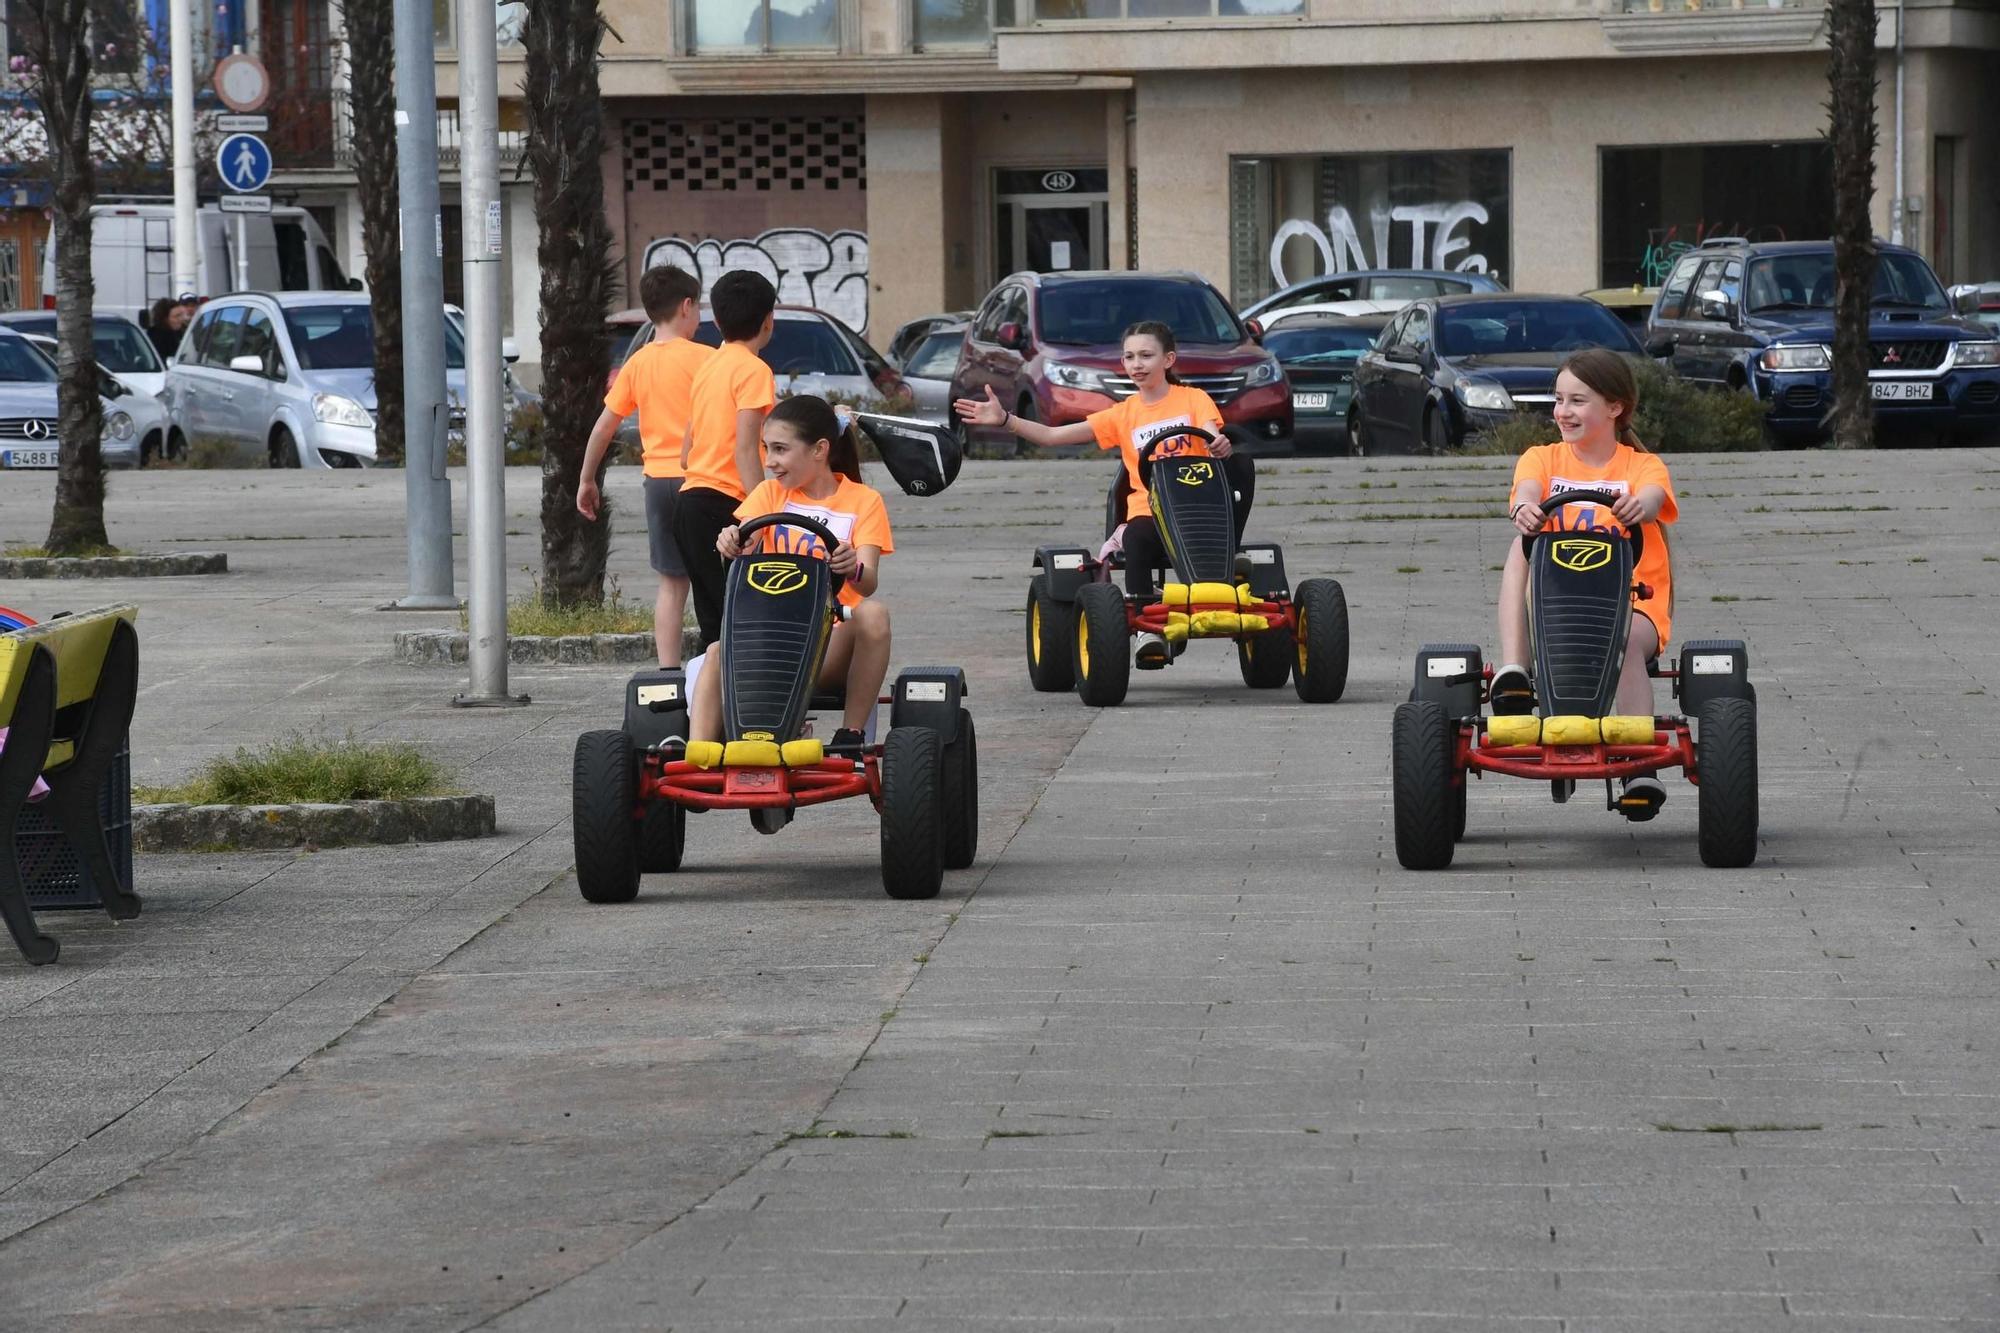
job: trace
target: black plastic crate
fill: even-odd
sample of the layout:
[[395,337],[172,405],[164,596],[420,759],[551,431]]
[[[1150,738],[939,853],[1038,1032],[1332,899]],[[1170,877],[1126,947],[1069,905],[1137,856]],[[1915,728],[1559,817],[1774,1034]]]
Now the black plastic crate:
[[[75,850],[38,804],[30,803],[23,807],[16,825],[15,852],[24,880],[30,907],[36,911],[101,908],[102,898],[98,887]],[[105,777],[100,794],[99,809],[113,866],[128,889],[132,886],[133,866],[131,778],[129,747],[122,747]]]

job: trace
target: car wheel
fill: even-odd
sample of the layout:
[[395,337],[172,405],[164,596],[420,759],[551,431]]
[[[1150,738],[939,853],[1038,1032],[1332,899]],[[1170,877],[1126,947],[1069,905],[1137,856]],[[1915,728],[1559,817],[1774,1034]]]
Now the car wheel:
[[184,461],[188,456],[189,449],[186,438],[180,429],[176,428],[169,432],[166,449],[166,457],[173,461]]
[[270,447],[270,466],[274,468],[297,469],[302,466],[297,444],[289,430],[281,426],[273,434]]
[[1432,408],[1426,412],[1423,429],[1423,436],[1427,452],[1435,456],[1448,455],[1456,445],[1451,436],[1450,428],[1441,411]]
[[156,431],[145,436],[140,445],[138,466],[142,468],[149,466],[155,462],[159,454],[161,438]]
[[1347,447],[1349,455],[1355,457],[1366,457],[1366,446],[1363,434],[1361,415],[1357,407],[1350,407],[1346,420]]

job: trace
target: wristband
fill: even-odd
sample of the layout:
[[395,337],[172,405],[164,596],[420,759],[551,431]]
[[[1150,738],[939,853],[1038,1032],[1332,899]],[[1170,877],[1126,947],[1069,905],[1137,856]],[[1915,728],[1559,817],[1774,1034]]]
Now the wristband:
[[1013,414],[1009,410],[1003,420],[1002,427],[1012,433]]

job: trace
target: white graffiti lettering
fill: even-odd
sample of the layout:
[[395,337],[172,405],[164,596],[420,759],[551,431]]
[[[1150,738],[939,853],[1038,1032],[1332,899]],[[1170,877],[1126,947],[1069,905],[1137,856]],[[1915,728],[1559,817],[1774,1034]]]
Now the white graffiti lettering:
[[1368,210],[1369,233],[1376,262],[1371,262],[1353,214],[1342,204],[1330,208],[1324,229],[1309,219],[1296,218],[1283,221],[1275,230],[1268,257],[1273,278],[1281,288],[1318,274],[1288,274],[1285,264],[1285,249],[1295,238],[1309,240],[1318,253],[1321,273],[1341,273],[1368,269],[1397,267],[1395,239],[1400,226],[1406,239],[1407,267],[1485,273],[1491,268],[1485,254],[1475,252],[1467,228],[1489,221],[1489,209],[1473,200],[1392,207],[1377,205]]
[[645,251],[643,268],[671,263],[699,277],[705,301],[716,280],[728,271],[743,270],[758,272],[772,282],[781,304],[811,306],[832,315],[859,333],[867,329],[869,297],[869,245],[865,234],[847,229],[830,234],[802,227],[767,230],[753,239],[687,241],[676,237],[652,240]]

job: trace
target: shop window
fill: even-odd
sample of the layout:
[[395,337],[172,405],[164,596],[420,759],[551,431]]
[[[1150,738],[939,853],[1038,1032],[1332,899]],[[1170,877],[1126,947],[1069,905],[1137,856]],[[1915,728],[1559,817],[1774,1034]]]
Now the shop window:
[[[1230,224],[1232,297],[1245,305],[1284,287],[1324,276],[1379,269],[1416,269],[1498,277],[1510,264],[1510,158],[1506,149],[1459,152],[1320,155],[1233,159]],[[1428,279],[1432,288],[1355,291],[1354,296],[1372,299],[1411,299],[1469,288],[1470,280]]]
[[1663,146],[1601,149],[1600,282],[1605,286],[1658,286],[1668,277],[1679,257],[1714,236],[1742,237],[1752,241],[1823,240],[1831,234],[1833,193],[1831,155],[1822,141],[1790,143]]
[[1036,21],[1115,20],[1152,20],[1189,17],[1236,18],[1252,19],[1303,15],[1306,11],[1305,0],[1033,0]]
[[839,45],[839,8],[837,0],[693,0],[693,49],[698,52],[735,52],[786,49],[837,49]]
[[992,43],[994,29],[1014,26],[1015,0],[912,0],[915,44],[921,50],[957,46],[989,47]]

